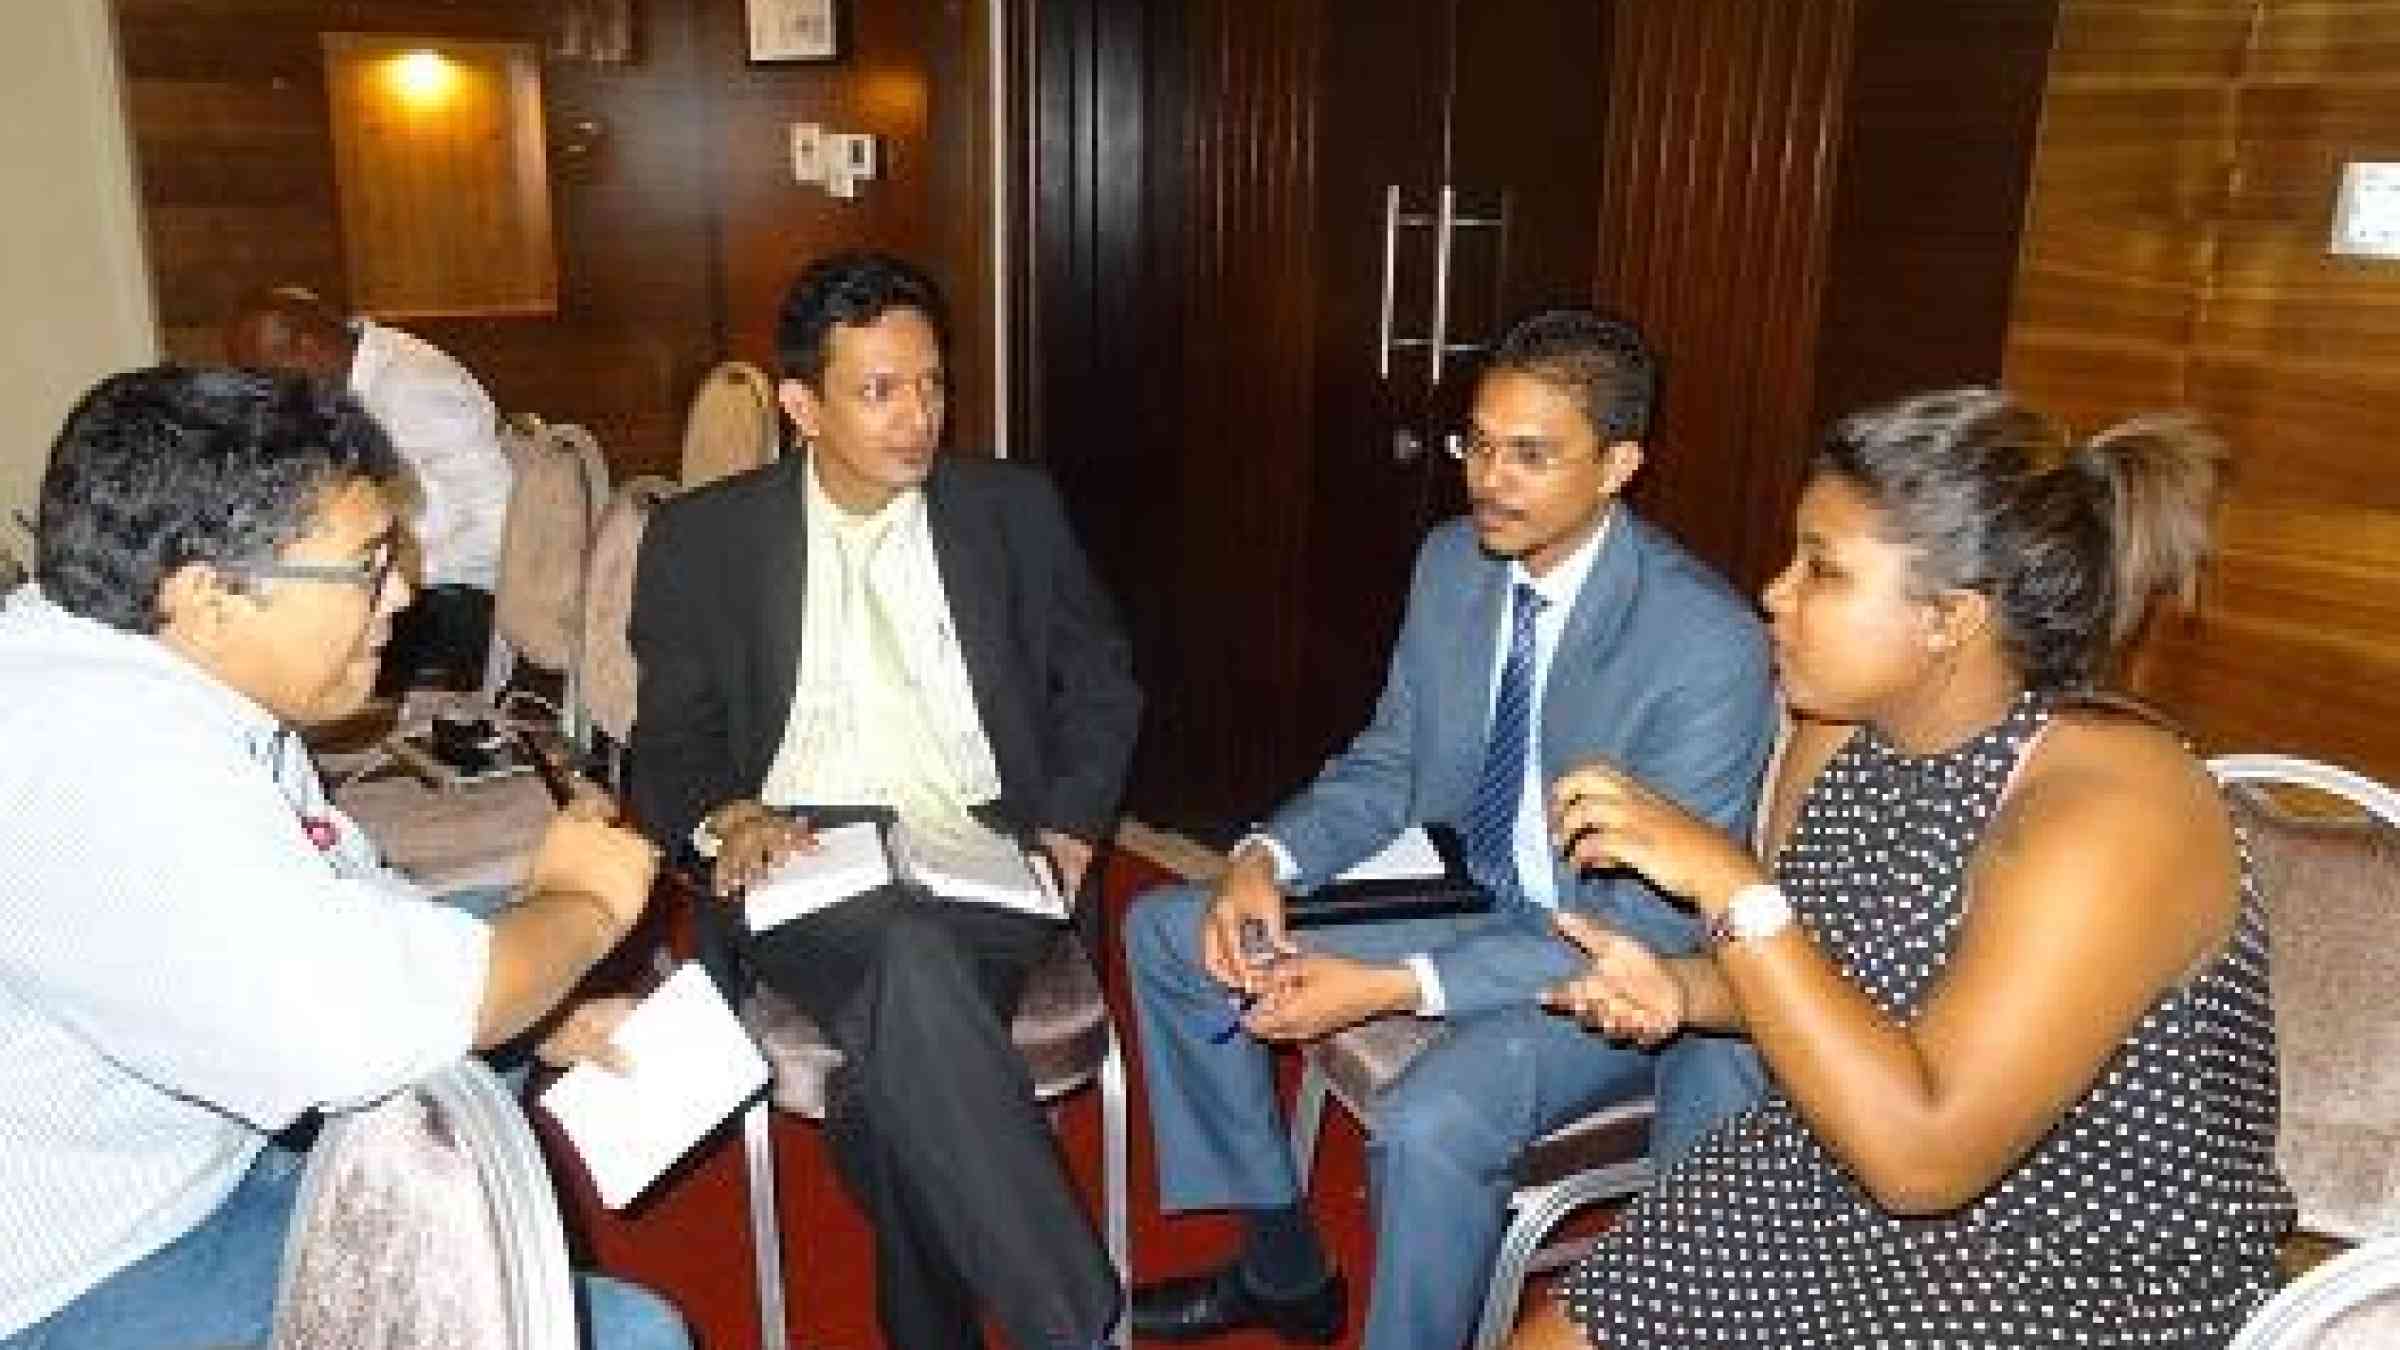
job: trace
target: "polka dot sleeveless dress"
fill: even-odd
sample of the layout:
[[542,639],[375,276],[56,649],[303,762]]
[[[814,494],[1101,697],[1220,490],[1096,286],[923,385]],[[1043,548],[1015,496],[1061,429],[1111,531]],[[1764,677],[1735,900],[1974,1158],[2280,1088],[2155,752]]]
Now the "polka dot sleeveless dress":
[[[2274,1239],[2290,1224],[2291,1197],[2272,1167],[2278,1095],[2264,919],[2245,856],[2241,915],[2225,955],[2151,1008],[2084,1096],[2025,1160],[1984,1196],[1948,1216],[1901,1218],[1882,1212],[1813,1136],[1779,1091],[1718,1127],[1619,1220],[1596,1252],[1561,1283],[1566,1310],[1604,1350],[1675,1346],[1764,1346],[1857,1350],[1876,1347],[2220,1346],[2268,1291]],[[1961,918],[1962,875],[2021,753],[2050,715],[2047,700],[2026,695],[1999,724],[1949,753],[1908,756],[1863,729],[1830,762],[1805,804],[1779,863],[1779,880],[1813,941],[1888,1014],[1906,1023],[1935,984]]]

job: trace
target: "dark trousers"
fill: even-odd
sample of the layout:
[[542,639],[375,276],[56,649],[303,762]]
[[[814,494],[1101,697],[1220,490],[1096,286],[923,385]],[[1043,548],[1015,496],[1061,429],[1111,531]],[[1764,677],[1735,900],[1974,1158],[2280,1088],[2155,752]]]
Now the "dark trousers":
[[1051,923],[993,906],[937,900],[895,885],[860,896],[747,940],[744,954],[755,973],[810,1014],[846,1059],[827,1089],[829,1142],[845,1186],[869,1217],[877,1236],[878,1309],[886,1341],[901,1350],[981,1346],[978,1301],[990,1308],[1019,1350],[1096,1346],[1120,1311],[1119,1280],[1067,1175],[1009,1026],[1029,973],[1062,931]]

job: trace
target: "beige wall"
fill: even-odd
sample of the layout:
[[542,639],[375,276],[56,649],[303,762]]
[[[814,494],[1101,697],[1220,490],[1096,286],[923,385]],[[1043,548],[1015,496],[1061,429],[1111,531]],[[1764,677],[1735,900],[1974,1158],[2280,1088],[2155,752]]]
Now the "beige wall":
[[155,328],[124,136],[106,0],[14,0],[0,5],[0,174],[9,185],[7,210],[0,211],[0,408],[0,543],[22,557],[26,539],[4,512],[31,509],[49,442],[71,401],[102,372],[155,360]]

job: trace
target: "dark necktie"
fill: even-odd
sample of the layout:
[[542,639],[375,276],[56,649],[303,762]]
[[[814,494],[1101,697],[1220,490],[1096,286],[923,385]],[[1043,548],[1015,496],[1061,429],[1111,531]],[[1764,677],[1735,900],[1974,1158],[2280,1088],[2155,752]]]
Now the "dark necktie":
[[1497,907],[1517,907],[1526,903],[1515,861],[1515,835],[1532,737],[1537,616],[1547,602],[1529,585],[1519,584],[1513,588],[1510,642],[1495,698],[1483,764],[1467,818],[1467,860],[1470,873],[1493,894]]

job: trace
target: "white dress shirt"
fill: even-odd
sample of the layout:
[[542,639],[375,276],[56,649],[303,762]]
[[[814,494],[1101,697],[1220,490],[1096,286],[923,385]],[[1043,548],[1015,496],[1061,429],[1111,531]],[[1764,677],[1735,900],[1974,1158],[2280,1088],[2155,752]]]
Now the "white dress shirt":
[[0,1336],[35,1322],[205,1219],[236,1185],[266,1137],[311,1106],[353,1107],[375,1101],[469,1051],[487,977],[489,929],[380,867],[371,843],[328,800],[296,737],[266,712],[155,640],[66,614],[27,583],[0,603],[0,1047]]
[[352,327],[357,340],[348,386],[385,430],[416,477],[424,501],[413,523],[424,552],[424,583],[431,585],[464,585],[491,591],[496,585],[502,529],[514,472],[498,440],[498,413],[488,394],[467,370],[442,350],[412,335],[360,319]]

